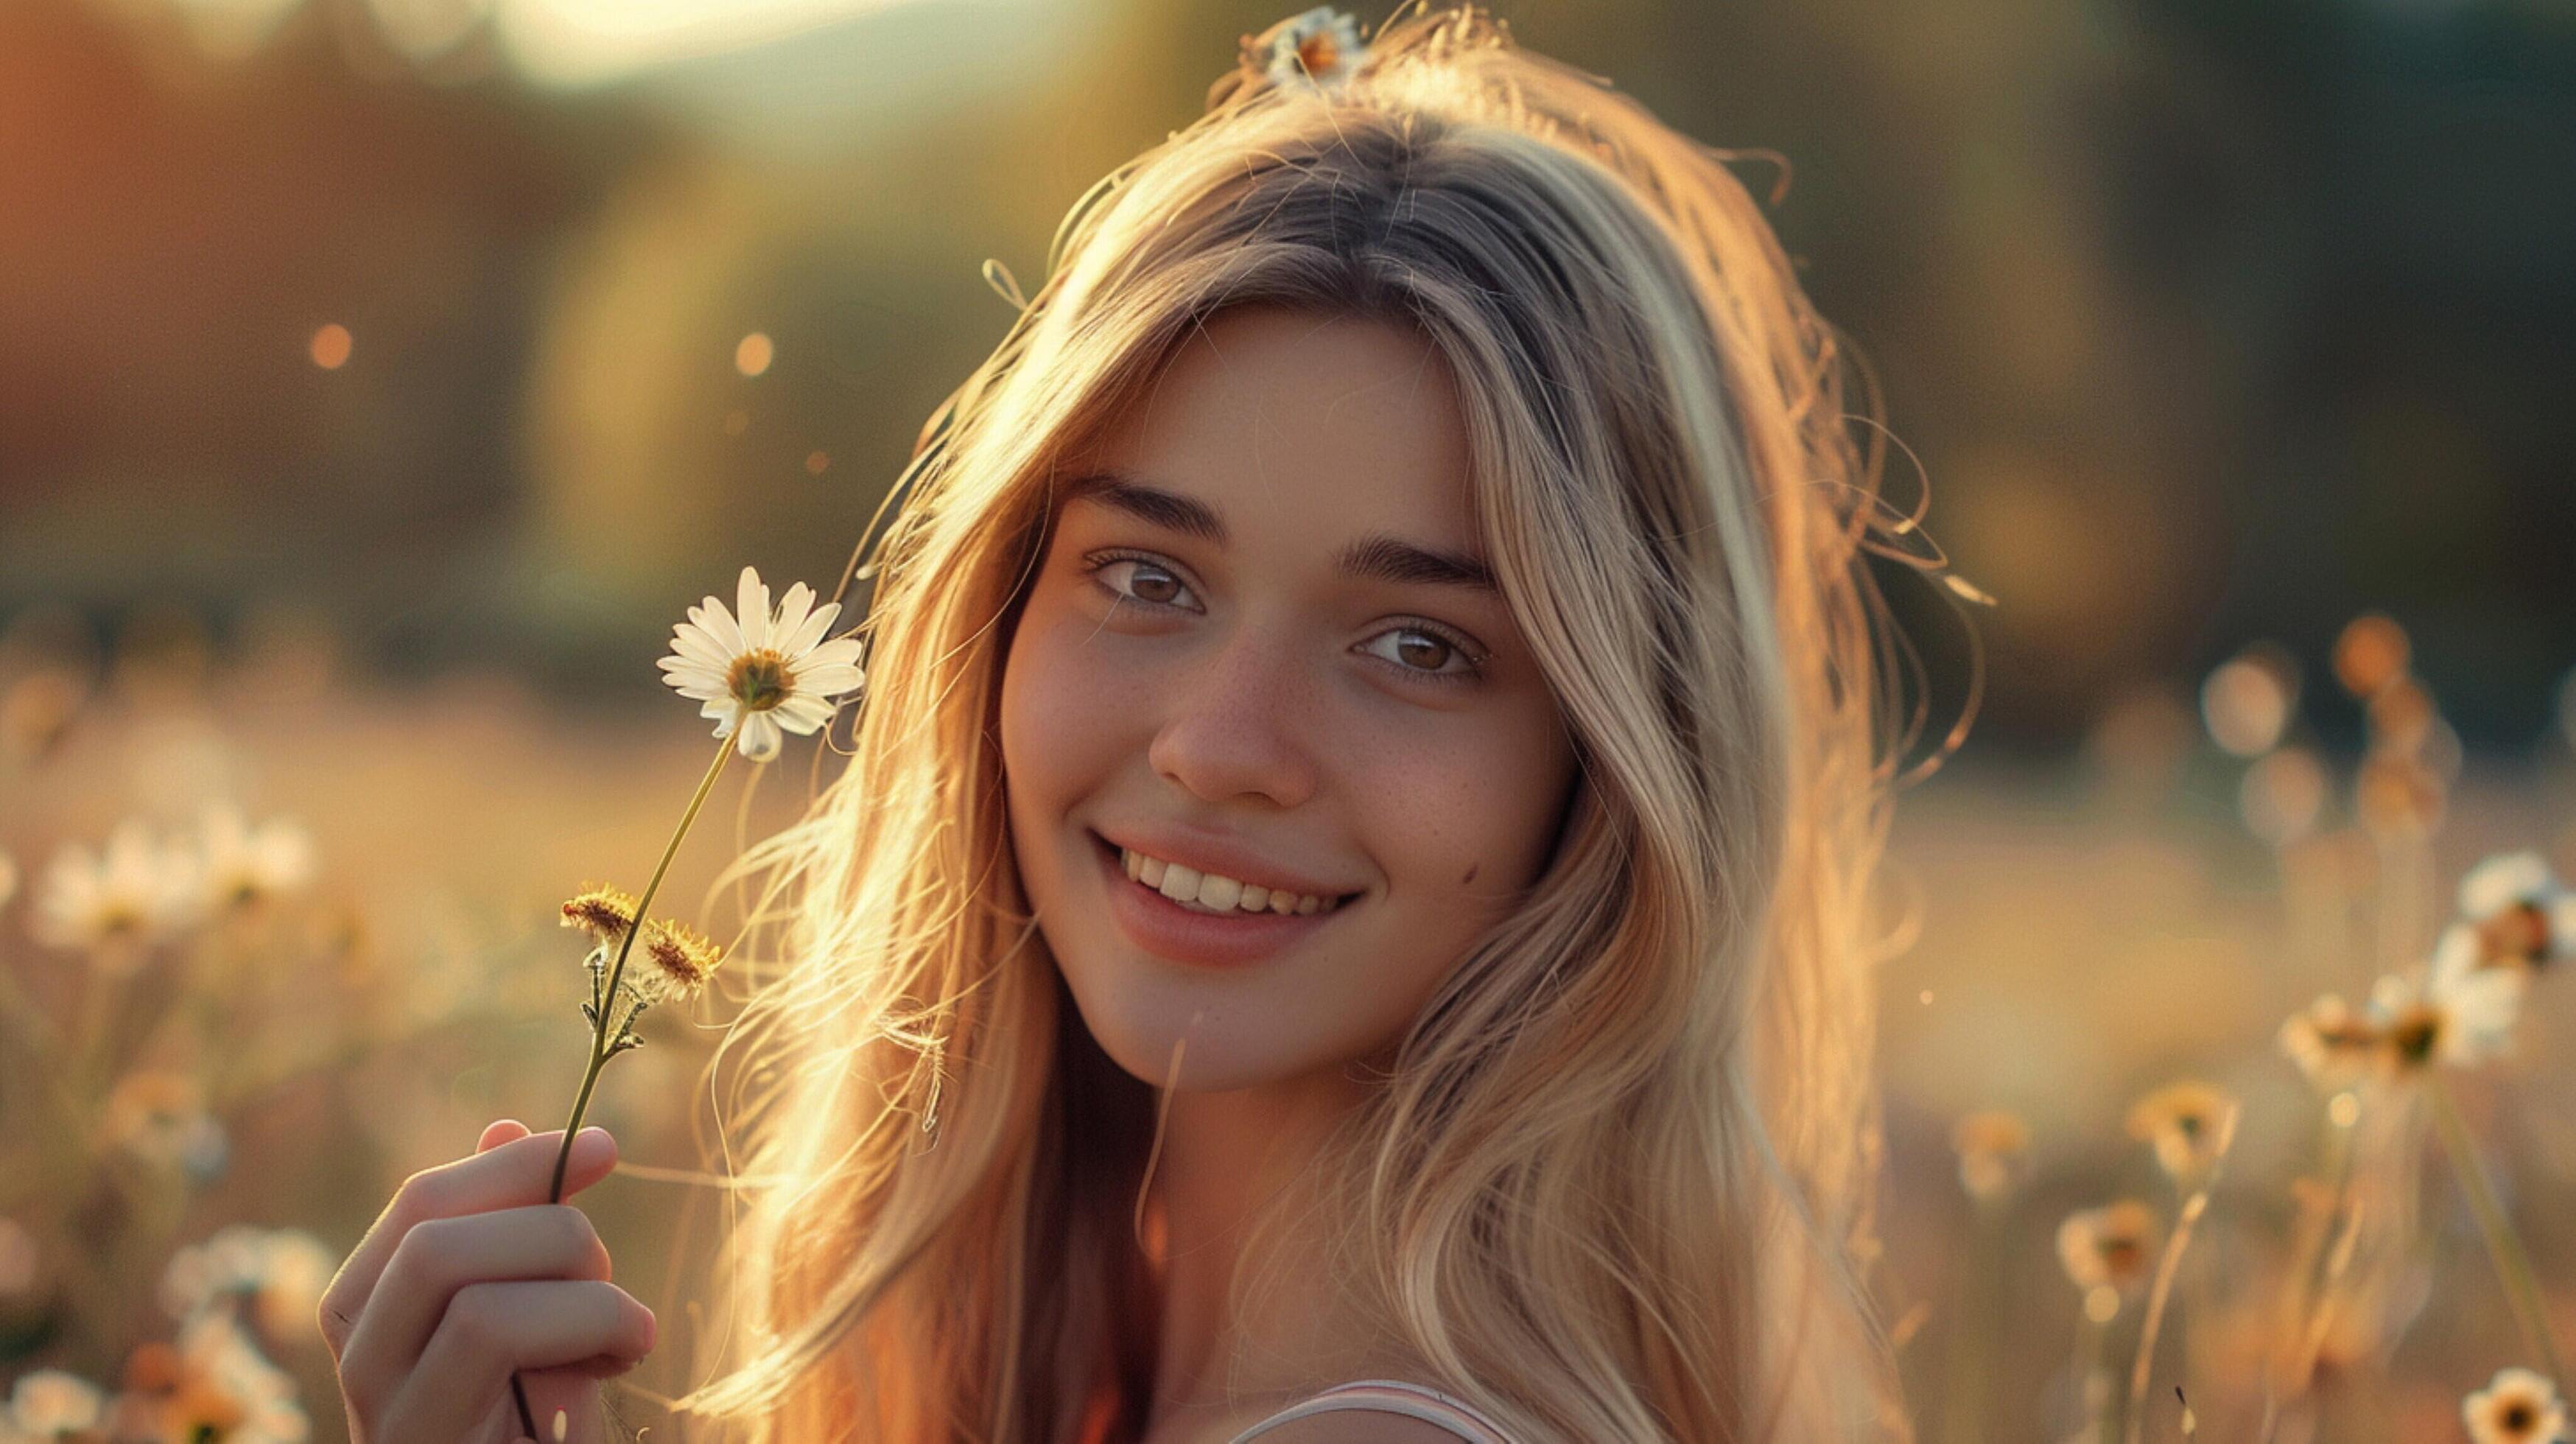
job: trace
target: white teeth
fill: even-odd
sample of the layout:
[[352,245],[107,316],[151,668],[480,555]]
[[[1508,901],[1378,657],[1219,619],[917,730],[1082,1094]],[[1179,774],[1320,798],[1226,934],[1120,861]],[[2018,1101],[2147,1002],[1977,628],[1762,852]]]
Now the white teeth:
[[1176,902],[1198,910],[1216,912],[1268,912],[1279,915],[1310,914],[1337,907],[1316,896],[1287,893],[1196,870],[1121,848],[1121,866],[1126,875]]

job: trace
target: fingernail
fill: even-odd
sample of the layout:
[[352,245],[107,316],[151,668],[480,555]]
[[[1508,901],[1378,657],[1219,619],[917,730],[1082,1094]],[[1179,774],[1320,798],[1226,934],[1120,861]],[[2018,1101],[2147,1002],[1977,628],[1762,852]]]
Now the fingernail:
[[552,1438],[560,1444],[567,1439],[569,1430],[568,1412],[560,1408],[555,1411],[551,1426]]

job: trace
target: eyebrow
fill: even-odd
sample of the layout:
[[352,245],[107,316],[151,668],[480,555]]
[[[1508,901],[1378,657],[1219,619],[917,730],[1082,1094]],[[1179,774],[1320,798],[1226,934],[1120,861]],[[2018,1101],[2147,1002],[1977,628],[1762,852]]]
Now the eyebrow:
[[[1353,540],[1335,557],[1336,570],[1347,577],[1396,583],[1441,585],[1501,594],[1489,563],[1472,554],[1422,546],[1385,533],[1375,533]],[[1194,536],[1220,546],[1228,545],[1229,533],[1217,511],[1197,499],[1150,485],[1115,470],[1084,473],[1063,485],[1062,501],[1088,500],[1101,503],[1153,526]]]

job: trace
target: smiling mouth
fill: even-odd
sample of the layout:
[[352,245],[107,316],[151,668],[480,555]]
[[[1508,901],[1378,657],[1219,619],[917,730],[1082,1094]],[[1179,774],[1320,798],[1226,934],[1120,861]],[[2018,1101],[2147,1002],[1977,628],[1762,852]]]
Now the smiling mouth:
[[1092,832],[1092,848],[1131,883],[1184,910],[1214,918],[1310,918],[1342,908],[1360,895],[1354,891],[1335,895],[1298,895],[1203,872],[1121,846]]

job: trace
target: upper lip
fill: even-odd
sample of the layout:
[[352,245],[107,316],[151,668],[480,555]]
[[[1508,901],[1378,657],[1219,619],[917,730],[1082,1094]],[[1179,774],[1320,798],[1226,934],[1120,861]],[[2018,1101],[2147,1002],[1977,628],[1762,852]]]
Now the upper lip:
[[1211,873],[1270,890],[1313,895],[1328,901],[1361,889],[1338,886],[1277,863],[1224,836],[1189,830],[1177,830],[1148,825],[1096,829],[1111,844],[1206,874]]

